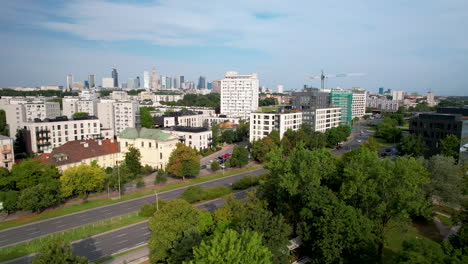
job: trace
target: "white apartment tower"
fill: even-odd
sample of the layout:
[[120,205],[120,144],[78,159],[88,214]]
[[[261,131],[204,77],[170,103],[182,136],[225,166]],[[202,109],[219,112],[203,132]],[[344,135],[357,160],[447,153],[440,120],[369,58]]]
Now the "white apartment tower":
[[241,75],[234,71],[230,71],[226,73],[225,77],[221,82],[221,113],[230,116],[234,116],[248,119],[251,112],[257,111],[258,105],[259,81],[256,73],[252,74],[247,74]]
[[73,75],[67,75],[66,90],[68,91],[72,90],[73,86]]
[[279,132],[280,140],[288,129],[294,130],[298,130],[302,123],[302,112],[294,112],[278,113],[273,112],[269,113],[256,112],[250,113],[250,132],[249,138],[250,142],[260,140],[264,137],[268,136],[273,130],[277,130]]
[[148,89],[150,88],[150,78],[149,73],[148,71],[144,71],[143,76],[143,88]]
[[139,112],[139,107],[138,102],[134,101],[121,101],[113,103],[114,118],[114,130],[115,134],[119,134],[126,128],[131,128],[135,127],[137,113]]
[[358,88],[354,88],[350,91],[352,91],[352,118],[358,117],[359,118],[363,117],[365,115],[366,107],[366,103],[367,93],[364,89]]
[[405,95],[404,91],[392,91],[391,93],[393,101],[394,100],[399,101],[403,101],[404,99],[404,95]]
[[337,107],[335,108],[319,108],[315,110],[315,120],[313,130],[316,131],[320,132],[324,132],[329,129],[334,127],[338,127],[341,123],[341,108]]

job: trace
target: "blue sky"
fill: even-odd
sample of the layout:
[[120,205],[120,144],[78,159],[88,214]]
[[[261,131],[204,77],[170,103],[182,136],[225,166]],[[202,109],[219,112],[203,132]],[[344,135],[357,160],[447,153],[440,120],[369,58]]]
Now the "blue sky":
[[118,68],[120,80],[126,81],[128,77],[142,76],[142,72],[155,66],[160,74],[173,76],[182,75],[191,80],[197,80],[199,75],[205,75],[209,81],[222,78],[226,71],[235,70],[244,73],[258,72],[261,84],[273,88],[280,83],[287,89],[299,89],[305,84],[319,86],[319,80],[309,80],[308,76],[318,74],[322,68],[328,73],[341,73],[364,72],[367,76],[329,79],[326,87],[362,87],[374,92],[380,87],[423,93],[431,90],[438,95],[468,95],[468,1],[464,0],[352,0],[306,1],[243,0],[232,1],[212,0],[107,1],[103,0],[18,0],[14,1],[0,0],[2,12],[0,19],[0,86],[34,86],[50,84],[65,84],[66,74],[73,74],[76,80],[85,80],[90,73],[97,75],[98,80],[109,76],[113,64]]

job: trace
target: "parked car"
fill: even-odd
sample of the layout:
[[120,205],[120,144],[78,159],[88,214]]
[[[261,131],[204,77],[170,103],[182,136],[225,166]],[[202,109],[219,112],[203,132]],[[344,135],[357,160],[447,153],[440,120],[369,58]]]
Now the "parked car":
[[343,149],[343,146],[337,146],[336,149],[339,150]]
[[207,167],[207,165],[201,165],[201,169],[206,169]]

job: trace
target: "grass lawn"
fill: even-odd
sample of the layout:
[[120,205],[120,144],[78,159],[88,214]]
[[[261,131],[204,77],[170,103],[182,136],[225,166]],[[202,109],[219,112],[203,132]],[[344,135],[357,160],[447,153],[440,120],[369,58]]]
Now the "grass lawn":
[[389,143],[382,139],[377,137],[374,137],[379,147],[380,148],[384,148],[392,146],[396,145],[393,143]]
[[6,221],[0,223],[0,230],[18,226],[33,222],[78,212],[120,202],[154,194],[154,190],[160,192],[167,191],[191,185],[204,182],[237,174],[258,169],[262,167],[261,165],[256,165],[252,166],[248,166],[240,169],[233,169],[228,171],[216,173],[192,179],[188,179],[184,182],[178,182],[140,191],[122,195],[122,199],[118,200],[104,199],[86,202],[87,203],[52,209],[39,214],[33,214],[15,219]]
[[447,216],[437,214],[436,216],[447,228],[451,228],[453,226],[453,222],[452,222],[451,218],[445,217]]
[[437,242],[441,242],[442,238],[439,233],[435,225],[432,221],[413,221],[412,225],[408,226],[407,230],[401,230],[397,228],[394,228],[387,232],[386,237],[386,241],[384,250],[383,254],[384,264],[392,264],[394,263],[393,259],[396,255],[397,252],[401,250],[403,241],[412,238],[429,239]]

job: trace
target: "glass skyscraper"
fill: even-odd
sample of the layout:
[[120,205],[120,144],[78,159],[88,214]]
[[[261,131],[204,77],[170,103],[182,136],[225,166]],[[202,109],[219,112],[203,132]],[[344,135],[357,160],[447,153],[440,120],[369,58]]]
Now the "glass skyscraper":
[[118,73],[116,68],[114,67],[112,67],[112,75],[114,87],[119,87],[118,78]]
[[350,91],[346,90],[336,89],[332,89],[330,93],[330,104],[336,107],[340,107],[341,109],[341,123],[342,125],[346,125],[351,127],[352,123],[352,94]]

